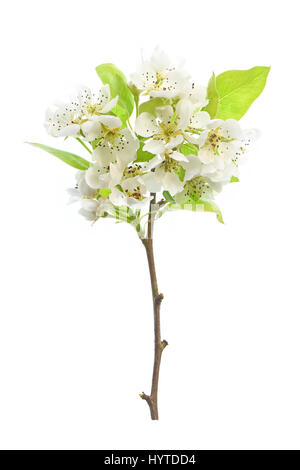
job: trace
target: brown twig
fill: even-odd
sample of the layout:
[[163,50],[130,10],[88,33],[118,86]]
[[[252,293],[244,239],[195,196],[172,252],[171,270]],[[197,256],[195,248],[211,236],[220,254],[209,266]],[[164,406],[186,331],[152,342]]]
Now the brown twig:
[[158,389],[159,373],[162,353],[164,349],[168,344],[166,340],[161,340],[160,323],[160,308],[163,298],[163,294],[159,293],[158,289],[153,250],[153,237],[154,213],[152,209],[155,205],[155,194],[152,194],[152,198],[150,204],[150,208],[147,227],[147,238],[141,239],[144,245],[146,250],[151,281],[153,303],[154,321],[154,336],[155,340],[154,357],[154,361],[152,381],[151,394],[147,396],[144,392],[140,396],[148,403],[152,420],[158,420]]

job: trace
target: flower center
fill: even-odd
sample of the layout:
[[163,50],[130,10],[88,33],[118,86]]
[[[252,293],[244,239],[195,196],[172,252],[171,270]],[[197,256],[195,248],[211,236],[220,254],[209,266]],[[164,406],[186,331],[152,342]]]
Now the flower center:
[[125,179],[128,178],[142,175],[145,173],[142,171],[142,167],[139,165],[130,165],[130,166],[125,168],[123,172],[123,176]]
[[[145,93],[145,94],[149,94],[149,92],[154,90],[156,91],[160,91],[163,85],[167,75],[166,76],[166,71],[162,70],[162,71],[156,73],[155,77],[150,85],[147,89]],[[146,74],[142,74],[148,78],[149,78],[149,74],[147,72]]]
[[165,172],[176,172],[180,171],[181,167],[180,163],[169,156],[167,155],[165,155],[165,159],[161,164],[164,169]]
[[86,110],[86,114],[91,115],[97,115],[101,114],[101,112],[102,108],[104,107],[96,103],[94,104],[90,103],[86,103],[86,107],[85,105]]
[[230,142],[234,140],[235,139],[232,139],[226,138],[219,134],[219,128],[210,131],[206,140],[204,146],[208,148],[213,152],[219,155],[219,144],[223,142]]
[[112,145],[115,143],[116,139],[120,137],[120,132],[119,134],[120,129],[118,128],[110,128],[101,123],[102,130],[104,135],[103,138],[107,141]]
[[207,198],[211,197],[211,189],[209,185],[202,177],[198,176],[187,182],[184,187],[185,195],[193,201],[196,201],[202,198],[208,197]]
[[156,140],[163,140],[168,143],[171,139],[171,138],[181,134],[183,133],[177,129],[176,131],[177,125],[176,121],[173,122],[161,122],[159,125],[159,130],[157,134],[153,137]]
[[140,201],[141,201],[146,198],[142,195],[140,185],[137,185],[133,190],[125,189],[125,193],[127,197],[131,197]]
[[154,89],[159,90],[162,85],[166,77],[163,71],[156,73],[156,81],[154,85]]

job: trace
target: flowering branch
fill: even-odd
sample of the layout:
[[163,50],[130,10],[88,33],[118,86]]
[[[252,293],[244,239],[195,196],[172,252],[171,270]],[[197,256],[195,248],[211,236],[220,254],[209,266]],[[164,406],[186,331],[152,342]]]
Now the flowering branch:
[[160,321],[160,308],[163,298],[163,294],[159,293],[156,273],[153,249],[153,239],[154,219],[155,219],[153,210],[156,202],[156,195],[152,193],[152,198],[150,204],[150,208],[148,218],[147,238],[142,239],[142,241],[146,250],[149,268],[151,283],[153,304],[154,320],[154,361],[152,381],[151,394],[147,395],[144,393],[140,394],[141,398],[145,400],[148,403],[152,420],[158,420],[158,386],[160,366],[162,353],[164,349],[168,344],[166,340],[161,340]]
[[[57,138],[72,138],[77,140],[89,155],[90,161],[76,154],[37,143],[30,144],[53,155],[78,170],[75,189],[70,189],[71,200],[81,200],[80,213],[93,222],[106,218],[130,224],[136,231],[146,250],[152,289],[155,343],[151,395],[141,394],[141,398],[148,402],[152,420],[158,420],[158,383],[162,353],[168,342],[161,339],[160,324],[160,309],[163,296],[158,289],[153,250],[153,233],[154,221],[170,210],[185,210],[214,212],[218,221],[223,223],[222,214],[214,199],[226,184],[239,181],[239,165],[243,160],[249,145],[258,136],[255,129],[241,129],[239,121],[264,88],[270,68],[259,66],[246,70],[230,70],[215,77],[213,73],[206,87],[196,85],[182,65],[175,65],[164,52],[156,48],[151,58],[142,62],[129,83],[123,73],[112,62],[95,67],[103,85],[95,92],[86,87],[82,88],[73,99],[46,112],[45,126],[50,136]],[[135,125],[129,122],[135,108]]]

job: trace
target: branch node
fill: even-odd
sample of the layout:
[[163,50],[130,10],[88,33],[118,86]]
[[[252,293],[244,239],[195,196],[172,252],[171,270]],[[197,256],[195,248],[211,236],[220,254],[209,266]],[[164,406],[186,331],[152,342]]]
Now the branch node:
[[143,392],[140,394],[139,395],[140,397],[147,402],[150,408],[151,409],[153,405],[153,402],[151,396],[148,395]]
[[168,344],[169,343],[165,340],[164,340],[162,341],[161,342],[161,350],[163,351]]
[[162,301],[164,297],[162,293],[161,293],[155,297],[155,304],[160,304]]

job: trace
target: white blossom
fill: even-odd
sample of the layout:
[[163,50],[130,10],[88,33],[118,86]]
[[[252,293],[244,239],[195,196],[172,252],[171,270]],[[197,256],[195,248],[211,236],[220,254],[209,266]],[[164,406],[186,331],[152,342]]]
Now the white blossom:
[[89,185],[87,181],[87,171],[81,171],[76,174],[76,187],[68,190],[70,197],[70,202],[74,202],[81,201],[81,207],[79,211],[86,219],[93,221],[102,216],[106,213],[112,213],[114,210],[114,206],[109,200],[108,196],[104,197],[100,195],[98,189]]
[[47,131],[51,136],[55,137],[73,135],[79,135],[80,129],[81,115],[79,103],[76,101],[67,104],[63,104],[59,106],[53,110],[50,108],[46,111],[45,122],[45,127]]
[[194,110],[200,110],[207,105],[209,101],[207,98],[207,91],[206,87],[196,86],[192,83],[186,83],[185,86],[182,91],[179,95],[180,99],[188,99],[191,101]]
[[116,173],[119,169],[119,175],[117,187],[115,187],[109,197],[111,202],[118,206],[126,205],[133,208],[139,208],[144,206],[149,196],[149,191],[143,177],[147,175],[147,167],[144,165],[140,165],[136,163],[127,167],[122,171],[120,167],[116,168]]
[[176,97],[186,89],[189,78],[185,71],[183,70],[182,66],[174,67],[166,54],[158,48],[156,48],[150,60],[142,60],[142,61],[137,72],[131,75],[131,80],[138,89],[143,91],[146,95],[150,95],[152,97],[162,97],[169,98]]
[[143,177],[146,186],[150,192],[157,192],[167,190],[172,195],[173,195],[182,190],[184,185],[184,177],[185,171],[182,163],[184,162],[188,163],[189,160],[182,153],[175,151],[166,151],[165,153],[151,160],[150,161],[147,168],[149,170],[155,170],[153,171],[148,171]]
[[93,157],[101,166],[106,167],[111,163],[116,163],[125,166],[136,159],[136,152],[139,147],[139,142],[135,135],[127,128],[122,129],[122,124],[119,118],[112,116],[102,116],[101,121],[101,129],[98,144],[93,153]]
[[95,139],[101,135],[101,122],[105,121],[104,114],[109,113],[116,105],[119,97],[117,96],[111,100],[110,93],[110,89],[108,85],[104,85],[98,92],[92,92],[89,88],[85,87],[79,91],[78,97],[69,103],[58,106],[55,110],[48,109],[46,113],[45,126],[49,134],[55,137],[64,136],[77,136],[82,135],[86,140],[90,141]]
[[[115,114],[119,96],[112,97],[110,86],[105,84],[95,92],[84,86],[78,93],[76,98],[47,111],[45,125],[49,134],[55,137],[75,137],[91,153],[89,162],[84,162],[81,157],[76,163],[76,155],[71,156],[70,164],[79,168],[83,165],[87,170],[78,172],[76,188],[69,191],[72,200],[81,200],[80,212],[88,219],[94,221],[101,217],[108,217],[128,222],[143,236],[145,216],[149,210],[149,205],[154,193],[161,212],[171,204],[193,204],[202,200],[210,202],[206,207],[212,207],[212,201],[223,186],[239,175],[239,167],[250,144],[257,136],[257,130],[243,130],[235,119],[212,119],[204,107],[208,104],[207,89],[193,83],[181,64],[176,65],[157,47],[149,60],[143,60],[137,72],[131,76],[132,83],[129,87],[133,93],[136,103],[152,100],[148,108],[151,112],[140,112],[137,104],[135,125],[129,115],[125,125]],[[126,109],[126,92],[123,96],[122,86],[128,91],[125,81],[119,89],[120,98],[119,111],[124,105],[124,112],[131,112],[132,106]],[[153,109],[155,103],[164,104]]]
[[85,179],[88,186],[94,189],[102,189],[107,188],[111,189],[119,183],[120,179],[120,174],[119,169],[117,164],[111,163],[106,167],[101,166],[97,161],[95,164],[91,165],[89,169],[85,173]]
[[143,137],[152,137],[144,144],[144,150],[156,154],[160,154],[169,149],[173,149],[182,143],[184,139],[184,131],[187,127],[190,121],[192,112],[192,106],[188,100],[180,100],[176,106],[176,110],[174,111],[173,107],[169,105],[164,107],[160,107],[156,108],[157,118],[147,112],[141,113],[136,120],[135,131],[137,134]]
[[252,141],[256,139],[258,131],[250,130],[243,131],[236,120],[230,119],[224,121],[217,119],[208,122],[205,126],[205,130],[200,133],[198,138],[189,140],[199,145],[199,149],[198,156],[191,155],[187,157],[190,162],[182,164],[186,170],[186,175],[191,178],[198,174],[209,179],[213,184],[229,182],[232,176],[238,176],[239,172],[238,167],[240,161]]
[[93,120],[97,120],[100,115],[109,113],[116,105],[118,101],[118,95],[112,99],[111,98],[110,88],[109,85],[104,85],[101,89],[96,92],[91,92],[90,88],[86,87],[80,90],[78,96],[78,101],[79,101],[82,114],[88,119]]

